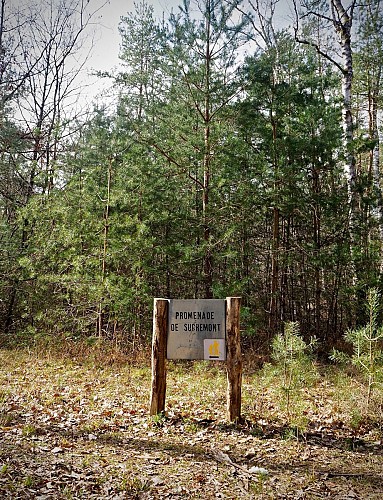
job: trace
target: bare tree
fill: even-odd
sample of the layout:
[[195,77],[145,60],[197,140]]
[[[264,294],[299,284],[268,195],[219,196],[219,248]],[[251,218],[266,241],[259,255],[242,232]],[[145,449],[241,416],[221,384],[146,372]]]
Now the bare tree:
[[[357,0],[350,0],[346,6],[347,0],[326,0],[321,9],[316,8],[314,3],[309,0],[303,0],[299,11],[297,4],[297,0],[293,0],[295,15],[295,37],[298,42],[312,46],[323,57],[329,61],[340,71],[342,78],[343,112],[344,148],[346,157],[345,166],[348,182],[350,201],[354,201],[356,174],[356,162],[353,150],[354,128],[353,124],[352,105],[353,64],[352,41],[352,28]],[[332,28],[339,46],[340,52],[334,54],[330,47],[324,47],[320,40],[316,41],[301,34],[301,20],[319,20],[323,22],[322,35]]]
[[[21,42],[25,72],[24,91],[18,102],[18,109],[26,135],[32,140],[33,148],[27,152],[26,159],[31,165],[28,177],[28,196],[33,194],[36,176],[43,170],[45,174],[40,183],[40,189],[47,192],[51,189],[54,181],[54,166],[60,145],[65,134],[65,126],[72,120],[79,89],[78,84],[79,76],[87,59],[87,54],[83,55],[82,49],[95,13],[88,12],[88,3],[83,0],[46,0],[43,5],[29,7],[29,16],[34,20],[25,30]],[[68,108],[72,114],[68,118]]]
[[[10,197],[15,211],[27,205],[35,194],[49,193],[57,177],[55,169],[59,161],[60,152],[64,152],[66,134],[70,133],[70,125],[79,89],[79,77],[87,59],[83,46],[89,46],[88,38],[99,9],[91,11],[91,3],[86,0],[44,0],[38,3],[30,2],[22,5],[16,9],[11,7],[11,0],[0,0],[0,96],[2,108],[7,105],[15,126],[1,129],[1,150],[6,151],[8,170],[12,180],[11,186],[0,172],[0,201]],[[4,325],[6,330],[11,327],[18,301],[17,297],[24,294],[24,284],[20,277],[20,269],[13,265],[11,273],[7,267],[7,303],[4,309]],[[16,225],[9,233],[12,240],[10,245],[13,250],[12,262],[17,262],[19,258],[28,248],[28,239],[33,229],[33,218],[24,212],[22,226],[19,231]],[[15,138],[11,138],[7,130],[12,131]]]

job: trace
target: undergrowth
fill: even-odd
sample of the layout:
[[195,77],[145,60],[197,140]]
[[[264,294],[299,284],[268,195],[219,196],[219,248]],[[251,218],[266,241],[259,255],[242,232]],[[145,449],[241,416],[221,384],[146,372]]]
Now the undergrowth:
[[[383,409],[383,391],[377,386],[367,409],[365,405],[366,382],[358,376],[340,366],[328,365],[319,365],[303,343],[296,353],[292,351],[290,346],[282,357],[275,356],[273,363],[265,363],[256,372],[246,359],[252,359],[249,351],[244,358],[242,396],[242,412],[244,419],[248,419],[255,428],[271,425],[287,426],[301,434],[305,432],[314,420],[321,419],[326,413],[335,415],[334,420],[342,422],[355,432],[367,424],[378,429],[381,424]],[[37,387],[41,376],[52,377],[52,391],[45,394],[48,407],[52,407],[74,393],[71,383],[91,384],[92,377],[105,377],[102,389],[105,393],[116,391],[123,397],[124,390],[138,399],[144,394],[146,408],[150,390],[150,349],[129,356],[104,340],[93,345],[70,342],[38,345],[34,348],[0,351],[1,364],[4,370],[11,365],[13,370],[21,370],[35,358],[36,377],[30,372],[26,375],[31,380],[36,379]],[[166,410],[168,414],[210,420],[225,419],[227,385],[225,363],[219,362],[172,362],[167,362],[167,381]],[[1,411],[9,393],[9,389],[5,383],[0,400],[0,425],[7,425],[6,413]],[[60,395],[56,394],[61,387],[66,387],[66,393]],[[29,393],[33,399],[34,391],[30,387]],[[279,338],[279,347],[284,340]]]

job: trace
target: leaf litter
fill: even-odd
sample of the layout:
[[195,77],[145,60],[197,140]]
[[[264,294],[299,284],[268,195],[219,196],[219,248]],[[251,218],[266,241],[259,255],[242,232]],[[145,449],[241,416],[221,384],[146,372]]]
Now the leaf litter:
[[148,403],[150,387],[150,366],[133,367],[129,364],[106,368],[89,363],[42,357],[20,351],[0,351],[0,374],[1,386],[0,409],[0,495],[6,499],[97,499],[114,498],[160,499],[197,498],[205,499],[288,498],[383,498],[383,460],[381,428],[366,422],[350,425],[335,397],[334,387],[326,379],[306,390],[302,396],[313,404],[305,412],[305,427],[292,427],[277,404],[272,390],[260,390],[253,378],[244,376],[243,422],[235,425],[225,421],[225,375],[222,366],[194,363],[169,365],[166,415],[153,419],[148,416]]

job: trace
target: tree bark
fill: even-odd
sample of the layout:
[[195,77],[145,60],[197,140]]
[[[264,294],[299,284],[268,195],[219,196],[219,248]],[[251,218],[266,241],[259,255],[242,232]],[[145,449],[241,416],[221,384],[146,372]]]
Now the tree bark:
[[[380,94],[379,90],[381,83],[382,69],[379,67],[373,87],[368,89],[369,107],[368,106],[369,116],[369,131],[370,137],[375,143],[370,154],[370,170],[372,173],[373,184],[376,196],[377,202],[378,219],[380,238],[381,242],[383,242],[383,197],[381,185],[380,152],[380,142],[378,122],[379,105],[378,105]],[[380,273],[383,273],[383,257],[381,254],[380,259]]]
[[151,384],[150,415],[152,416],[162,413],[165,409],[166,383],[166,360],[167,338],[167,329],[169,304],[168,300],[155,298],[154,301],[153,324],[152,355],[152,379]]
[[356,177],[356,165],[355,156],[351,147],[354,137],[353,128],[352,103],[353,60],[351,42],[351,32],[355,0],[352,3],[350,10],[344,8],[341,0],[331,0],[333,23],[341,47],[343,67],[342,72],[343,115],[343,126],[346,157],[346,170],[349,186],[349,191],[350,199],[354,197]]
[[211,54],[210,41],[211,19],[211,8],[210,0],[207,0],[206,7],[206,36],[205,59],[205,74],[206,82],[204,110],[204,147],[203,170],[203,198],[202,202],[203,220],[204,242],[205,246],[204,253],[204,274],[205,298],[209,299],[213,297],[212,287],[213,281],[212,274],[213,270],[212,255],[210,244],[211,233],[210,228],[210,222],[208,216],[210,182],[211,156],[210,127],[210,88]]
[[242,375],[242,362],[240,340],[240,315],[241,297],[228,297],[226,300],[226,320],[227,364],[227,417],[230,422],[238,422],[241,418],[241,397]]

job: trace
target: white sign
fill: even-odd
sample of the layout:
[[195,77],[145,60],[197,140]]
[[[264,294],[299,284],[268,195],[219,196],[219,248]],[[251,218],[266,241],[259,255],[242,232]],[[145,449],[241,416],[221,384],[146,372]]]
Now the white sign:
[[224,339],[204,339],[204,360],[226,360],[226,347]]
[[169,300],[169,313],[167,347],[167,359],[214,359],[205,357],[204,344],[204,339],[221,339],[225,343],[226,328],[225,323],[225,300],[217,299],[205,299],[207,300],[193,299],[184,300],[176,299]]

